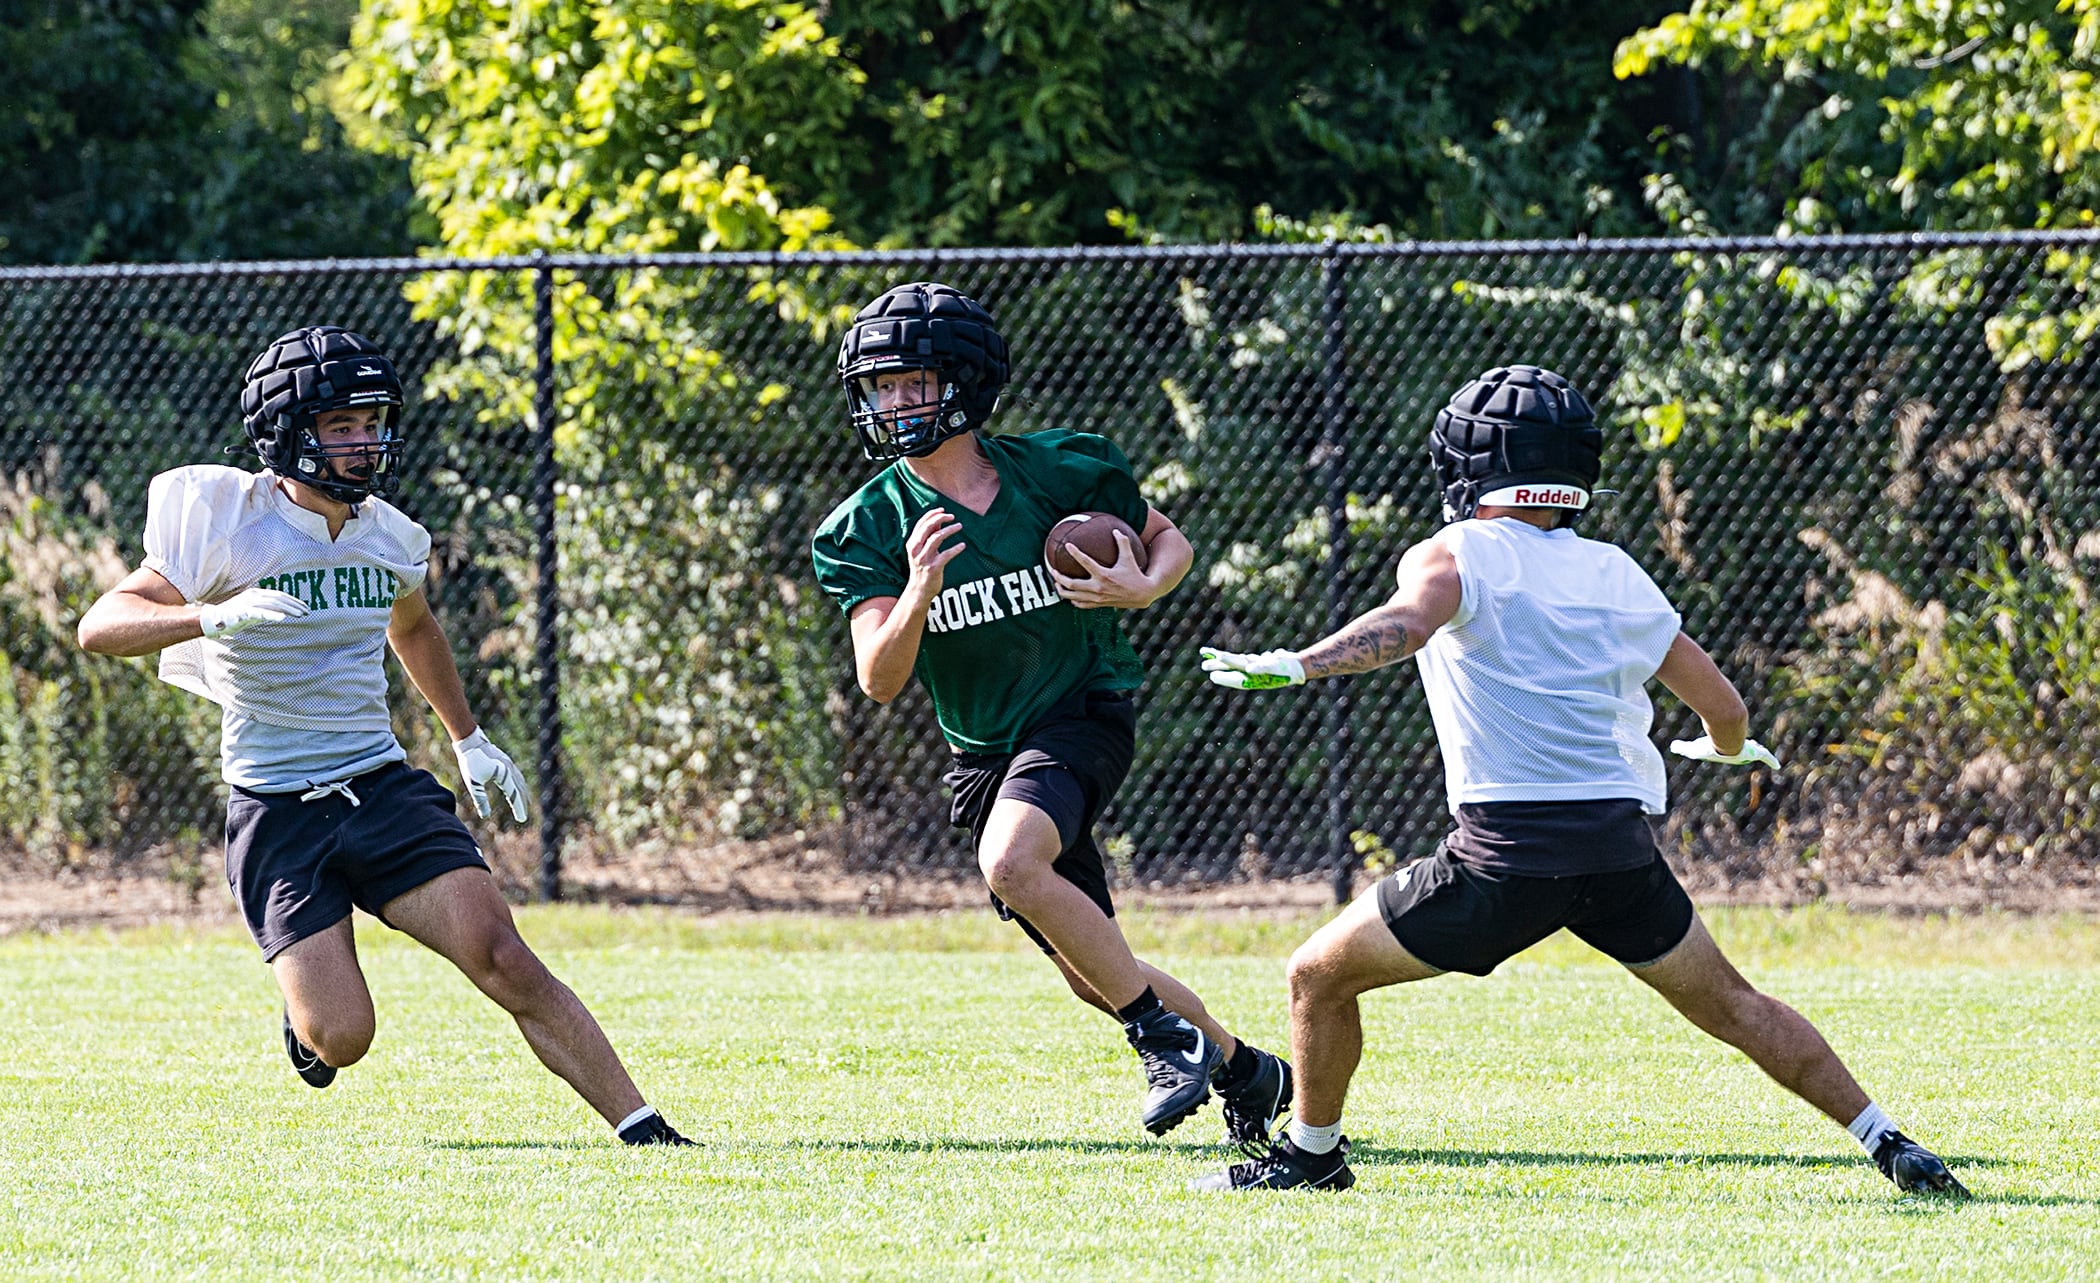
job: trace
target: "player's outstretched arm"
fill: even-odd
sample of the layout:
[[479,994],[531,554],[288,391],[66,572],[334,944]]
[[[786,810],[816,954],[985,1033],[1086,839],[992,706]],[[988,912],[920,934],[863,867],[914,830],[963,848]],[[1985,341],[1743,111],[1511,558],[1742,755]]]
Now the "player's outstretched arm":
[[191,605],[171,582],[156,571],[141,566],[92,604],[77,626],[77,639],[84,651],[122,657],[147,655],[198,637],[220,637],[257,624],[279,623],[307,615],[309,606],[298,598],[274,589],[251,588],[219,604]]
[[1396,590],[1386,603],[1361,615],[1340,630],[1299,651],[1281,650],[1246,656],[1204,647],[1204,669],[1217,684],[1240,689],[1262,689],[1290,685],[1315,678],[1365,672],[1404,660],[1426,645],[1430,636],[1457,614],[1463,594],[1455,559],[1444,545],[1431,539],[1411,547],[1398,564]]
[[1747,738],[1748,710],[1740,694],[1700,645],[1681,632],[1672,644],[1655,676],[1701,718],[1707,734],[1697,740],[1672,742],[1671,751],[1688,758],[1734,764],[1760,763],[1777,769],[1779,762],[1763,745]]

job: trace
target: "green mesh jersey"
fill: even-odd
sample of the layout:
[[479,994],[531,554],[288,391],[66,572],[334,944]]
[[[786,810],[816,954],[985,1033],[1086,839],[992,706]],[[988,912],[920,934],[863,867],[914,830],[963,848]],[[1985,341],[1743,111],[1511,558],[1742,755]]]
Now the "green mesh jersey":
[[1058,598],[1042,553],[1053,523],[1077,511],[1106,511],[1142,530],[1149,511],[1123,454],[1103,436],[1058,430],[1025,435],[979,438],[1000,476],[999,493],[986,513],[975,514],[924,484],[900,460],[879,473],[825,518],[812,541],[815,570],[820,586],[847,612],[868,599],[901,596],[907,584],[906,535],[923,514],[937,505],[959,518],[964,549],[944,567],[942,593],[931,608],[913,671],[932,696],[942,733],[955,747],[968,751],[1009,752],[1052,705],[1076,691],[1133,689],[1143,681],[1143,667],[1110,608],[1081,610]]

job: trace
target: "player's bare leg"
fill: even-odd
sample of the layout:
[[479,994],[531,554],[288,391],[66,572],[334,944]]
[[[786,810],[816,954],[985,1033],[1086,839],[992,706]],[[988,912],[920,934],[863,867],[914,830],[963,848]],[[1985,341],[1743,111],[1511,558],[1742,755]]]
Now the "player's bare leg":
[[567,986],[553,976],[517,933],[509,908],[486,869],[455,869],[391,900],[382,908],[388,922],[454,963],[481,991],[511,1014],[531,1048],[545,1066],[570,1085],[598,1113],[615,1127],[645,1105],[642,1097],[594,1017]]
[[1303,1188],[1347,1189],[1355,1179],[1346,1164],[1347,1145],[1339,1129],[1348,1086],[1360,1061],[1363,1044],[1359,997],[1371,990],[1443,974],[1406,952],[1385,923],[1375,891],[1359,897],[1294,951],[1288,965],[1292,1034],[1292,1059],[1296,1075],[1293,1117],[1284,1137],[1263,1155],[1192,1183],[1195,1189],[1212,1191]]
[[1443,973],[1407,953],[1384,922],[1374,890],[1359,897],[1294,951],[1289,963],[1293,1060],[1297,1074],[1296,1120],[1315,1127],[1333,1126],[1339,1122],[1349,1083],[1362,1055],[1362,1031],[1358,999],[1363,993],[1391,985],[1430,978]]
[[1695,917],[1685,940],[1656,963],[1628,970],[1658,993],[1702,1031],[1741,1050],[1770,1077],[1841,1124],[1848,1124],[1870,1100],[1815,1027],[1788,1005],[1753,988],[1721,953],[1702,922]]
[[[1212,1074],[1212,1085],[1220,1096],[1228,1140],[1252,1155],[1267,1148],[1278,1120],[1291,1107],[1295,1082],[1290,1064],[1282,1058],[1241,1041],[1214,1019],[1196,994],[1170,974],[1140,959],[1139,967],[1164,1008],[1190,1022],[1223,1050],[1219,1068]],[[1118,1014],[1063,958],[1051,955],[1075,997],[1113,1017]]]
[[[1237,1049],[1239,1041],[1210,1014],[1198,995],[1169,973],[1139,958],[1138,966],[1142,975],[1167,1009],[1189,1021],[1219,1045],[1229,1058]],[[1074,995],[1091,1006],[1113,1017],[1117,1009],[1105,999],[1059,955],[1052,958]],[[1111,926],[1116,927],[1115,919],[1108,919]]]
[[980,869],[990,889],[1048,939],[1060,956],[1112,1010],[1126,1006],[1142,993],[1148,981],[1117,926],[1085,893],[1052,869],[1063,845],[1054,820],[1040,808],[1009,797],[996,801],[986,822],[979,854]]
[[1753,988],[1719,950],[1702,921],[1695,916],[1685,940],[1656,963],[1628,969],[1703,1031],[1739,1049],[1773,1079],[1852,1132],[1883,1172],[1904,1189],[1969,1195],[1938,1157],[1899,1132],[1872,1102],[1817,1029],[1790,1006]]
[[1116,1009],[1066,962],[1060,957],[1051,954],[1051,960],[1057,967],[1074,996],[1089,1005],[1112,1016]]
[[[300,1046],[287,1048],[303,1078],[317,1086],[325,1086],[334,1076],[322,1070],[349,1067],[365,1056],[374,1038],[377,1016],[357,958],[351,920],[347,917],[325,930],[291,944],[271,959],[272,970],[285,1002],[285,1017]],[[302,1062],[301,1049],[321,1062],[321,1068]]]
[[1209,1098],[1211,1078],[1240,1048],[1237,1040],[1215,1022],[1190,990],[1163,972],[1138,962],[1118,926],[1085,892],[1057,873],[1053,867],[1064,845],[1053,819],[1040,808],[1012,797],[997,799],[985,823],[979,854],[980,868],[994,894],[1037,929],[1057,952],[1055,960],[1076,995],[1117,1017],[1145,1067],[1149,1088],[1142,1115],[1147,1130],[1162,1135],[1199,1108]]
[[[1237,1039],[1211,1016],[1198,996],[1174,976],[1135,957],[1115,920],[1105,915],[1084,893],[1056,873],[1052,867],[1061,847],[1054,821],[1040,809],[1015,799],[1000,799],[988,820],[981,862],[989,886],[1007,904],[1037,927],[1060,952],[1053,958],[1075,996],[1112,1016],[1150,985],[1164,1006],[1200,1029],[1230,1057],[1238,1046]],[[1088,962],[1076,964],[1068,940],[1087,953]],[[1106,990],[1089,976],[1112,976]]]

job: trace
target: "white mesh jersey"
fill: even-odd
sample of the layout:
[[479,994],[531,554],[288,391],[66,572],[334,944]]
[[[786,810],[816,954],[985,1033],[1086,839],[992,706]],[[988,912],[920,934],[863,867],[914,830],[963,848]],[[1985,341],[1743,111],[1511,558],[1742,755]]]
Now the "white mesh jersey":
[[1651,815],[1665,811],[1667,783],[1662,757],[1649,737],[1654,710],[1645,690],[1681,629],[1681,618],[1647,574],[1621,549],[1562,529],[1546,532],[1517,519],[1499,518],[1456,522],[1433,536],[1454,555],[1463,588],[1459,611],[1416,656],[1444,761],[1449,806],[1486,802],[1634,799]]
[[421,588],[432,542],[423,527],[381,499],[370,498],[357,505],[338,537],[331,541],[325,518],[291,503],[271,474],[201,464],[156,475],[149,488],[144,566],[163,576],[191,603],[216,604],[254,586],[280,589],[306,601],[311,613],[298,619],[255,625],[221,639],[200,638],[164,649],[158,662],[161,679],[222,706],[222,767],[227,782],[259,791],[280,791],[353,775],[406,756],[393,734],[386,700],[385,635],[395,599]]

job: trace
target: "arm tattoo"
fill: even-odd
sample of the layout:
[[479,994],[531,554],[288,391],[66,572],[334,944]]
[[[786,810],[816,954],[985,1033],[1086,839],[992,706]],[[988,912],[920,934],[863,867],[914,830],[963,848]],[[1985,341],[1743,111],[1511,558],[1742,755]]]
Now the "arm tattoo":
[[1365,672],[1403,660],[1415,652],[1420,644],[1412,634],[1405,619],[1396,613],[1382,609],[1369,612],[1307,650],[1304,660],[1308,678]]

